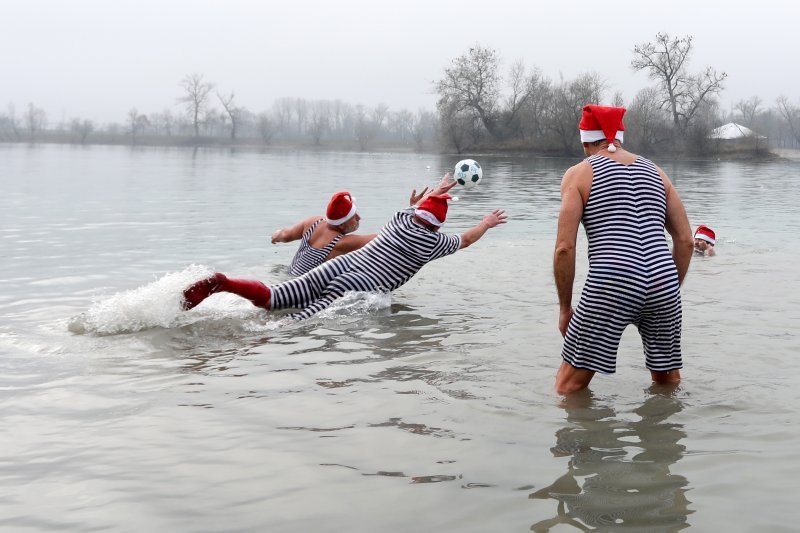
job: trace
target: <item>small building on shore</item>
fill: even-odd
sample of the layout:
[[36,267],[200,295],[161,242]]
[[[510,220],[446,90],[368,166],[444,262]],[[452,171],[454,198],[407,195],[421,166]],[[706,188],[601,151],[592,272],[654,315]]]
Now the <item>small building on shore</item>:
[[721,152],[745,152],[749,151],[758,152],[768,150],[768,141],[767,137],[759,134],[747,127],[733,122],[729,122],[712,130],[708,137],[714,144],[717,150]]

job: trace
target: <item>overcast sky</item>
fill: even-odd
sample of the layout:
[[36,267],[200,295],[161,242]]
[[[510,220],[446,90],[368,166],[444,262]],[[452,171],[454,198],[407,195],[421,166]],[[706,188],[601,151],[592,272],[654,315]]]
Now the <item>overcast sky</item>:
[[435,107],[431,86],[451,60],[476,43],[496,50],[507,68],[515,59],[540,68],[546,76],[571,78],[586,71],[596,71],[613,91],[620,90],[627,100],[651,81],[630,69],[633,45],[652,40],[658,31],[693,36],[695,47],[689,68],[694,71],[710,65],[729,74],[722,100],[726,107],[743,98],[759,95],[770,107],[781,93],[800,104],[800,70],[796,58],[800,2],[785,0],[736,1],[708,0],[635,1],[443,0],[365,1],[147,0],[0,0],[0,114],[13,102],[19,113],[30,101],[47,112],[50,123],[75,117],[122,122],[133,106],[144,114],[175,108],[181,78],[190,73],[201,73],[223,93],[235,92],[238,102],[256,113],[270,108],[276,98],[337,99],[371,106],[384,102],[393,110]]

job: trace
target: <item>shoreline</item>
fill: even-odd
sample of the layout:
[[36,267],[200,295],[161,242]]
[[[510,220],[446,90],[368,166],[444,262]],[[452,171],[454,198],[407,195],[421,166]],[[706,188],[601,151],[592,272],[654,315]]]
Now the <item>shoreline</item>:
[[[174,137],[168,138],[173,142],[164,142],[165,137],[143,137],[134,142],[129,139],[101,139],[83,143],[64,136],[50,134],[34,140],[0,140],[0,144],[24,144],[28,145],[51,144],[74,146],[114,146],[160,148],[194,148],[239,149],[255,151],[275,150],[313,152],[392,153],[422,154],[461,157],[476,157],[551,158],[583,158],[579,152],[567,154],[516,148],[480,147],[459,153],[427,145],[420,150],[408,143],[375,143],[370,148],[362,149],[349,142],[332,142],[316,145],[299,141],[284,141],[264,143],[252,138],[234,140],[214,138]],[[772,161],[777,160],[800,161],[800,149],[774,148],[765,151],[753,152],[752,150],[728,151],[697,156],[652,153],[645,156],[650,158],[680,161]]]

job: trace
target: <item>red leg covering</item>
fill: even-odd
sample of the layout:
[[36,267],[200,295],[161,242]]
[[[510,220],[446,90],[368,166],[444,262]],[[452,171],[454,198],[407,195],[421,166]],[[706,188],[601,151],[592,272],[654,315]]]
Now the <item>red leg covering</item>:
[[195,307],[204,301],[209,296],[221,290],[226,278],[222,273],[215,273],[213,276],[199,281],[192,285],[183,292],[183,310],[189,310]]
[[227,278],[224,285],[224,291],[229,292],[250,300],[254,305],[265,309],[269,309],[271,296],[271,291],[268,286],[261,282],[256,280],[238,279],[233,279]]
[[229,292],[249,300],[258,307],[269,309],[271,294],[269,287],[259,281],[242,279],[231,279],[220,273],[216,273],[212,276],[199,281],[192,285],[183,292],[183,309],[188,310],[194,308],[211,295],[218,292]]

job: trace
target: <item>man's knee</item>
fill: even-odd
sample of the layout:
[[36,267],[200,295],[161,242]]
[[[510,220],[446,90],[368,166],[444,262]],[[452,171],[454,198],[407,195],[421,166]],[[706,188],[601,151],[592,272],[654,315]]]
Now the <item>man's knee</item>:
[[555,387],[557,394],[567,394],[578,391],[587,387],[596,372],[585,369],[575,367],[564,360],[557,374]]

